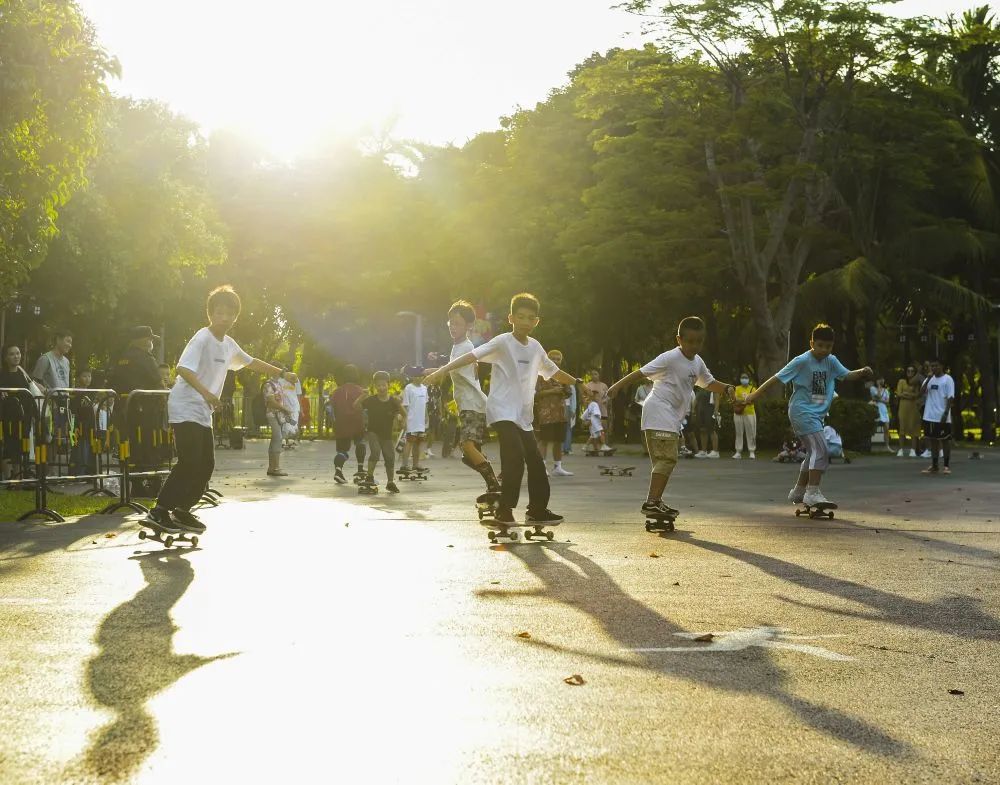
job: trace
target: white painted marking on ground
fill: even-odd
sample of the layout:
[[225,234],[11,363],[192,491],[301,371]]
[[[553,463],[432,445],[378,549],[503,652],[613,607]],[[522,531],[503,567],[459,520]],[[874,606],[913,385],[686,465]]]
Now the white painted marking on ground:
[[[764,626],[755,628],[742,628],[738,630],[712,632],[713,640],[704,645],[677,647],[650,647],[625,649],[629,651],[647,653],[666,652],[691,653],[739,651],[754,647],[792,650],[826,659],[838,661],[854,661],[853,657],[840,654],[818,646],[796,643],[792,641],[812,640],[826,638],[844,637],[840,635],[794,635],[784,628]],[[677,637],[693,640],[707,634],[706,632],[689,632],[685,633],[673,633]]]

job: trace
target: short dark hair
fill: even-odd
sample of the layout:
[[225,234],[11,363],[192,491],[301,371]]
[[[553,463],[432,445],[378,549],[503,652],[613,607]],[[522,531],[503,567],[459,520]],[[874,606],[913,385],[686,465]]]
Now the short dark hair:
[[235,310],[237,317],[241,311],[241,300],[231,285],[222,285],[212,290],[207,297],[206,308],[207,313],[210,315],[215,308],[220,305],[227,305]]
[[811,339],[814,341],[818,340],[823,341],[835,341],[835,330],[829,324],[823,323],[819,323],[812,329]]
[[694,316],[689,316],[684,318],[678,323],[677,334],[681,338],[687,332],[704,332],[706,328],[704,322],[700,317]]
[[389,381],[390,377],[389,373],[385,371],[376,371],[373,375],[373,383],[376,383],[380,381]]
[[456,314],[462,318],[466,323],[473,324],[476,320],[475,308],[466,300],[460,299],[453,303],[449,309],[448,314],[449,317]]
[[537,317],[540,312],[540,304],[538,298],[532,294],[527,292],[522,292],[513,296],[510,303],[510,314],[513,315],[517,310],[522,309],[531,310]]
[[346,364],[336,376],[337,382],[340,384],[357,383],[359,378],[359,372],[357,366],[353,364]]
[[54,330],[52,337],[52,342],[53,344],[60,339],[65,338],[73,338],[73,334],[70,330],[63,328]]

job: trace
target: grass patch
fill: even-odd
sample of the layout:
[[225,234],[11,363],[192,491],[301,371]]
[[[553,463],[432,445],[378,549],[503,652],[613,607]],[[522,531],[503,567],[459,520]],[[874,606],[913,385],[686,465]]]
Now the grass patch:
[[[47,498],[49,508],[65,517],[93,514],[98,512],[115,499],[111,497],[103,496],[57,495],[50,491]],[[34,491],[8,491],[0,490],[0,522],[14,522],[20,516],[34,507]],[[136,499],[135,501],[148,507],[152,504],[152,499]],[[39,517],[31,520],[43,520]]]

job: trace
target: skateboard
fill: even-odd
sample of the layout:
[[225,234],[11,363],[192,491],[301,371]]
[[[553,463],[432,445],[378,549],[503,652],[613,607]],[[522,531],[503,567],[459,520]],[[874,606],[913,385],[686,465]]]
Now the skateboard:
[[398,471],[397,476],[401,479],[411,481],[423,481],[428,479],[428,469],[424,467],[417,469],[410,468]]
[[184,542],[189,543],[191,547],[197,547],[199,542],[199,536],[182,531],[178,533],[168,533],[160,531],[149,524],[148,521],[142,520],[139,524],[144,527],[139,530],[138,535],[140,540],[154,540],[163,544],[166,548],[170,548],[176,543],[180,543]]
[[653,513],[647,512],[643,514],[646,516],[645,528],[647,532],[652,532],[656,531],[665,532],[671,532],[675,530],[675,525],[676,515],[665,515],[658,513]]
[[597,450],[593,450],[589,449],[585,450],[585,455],[588,457],[609,457],[614,455],[617,448],[613,448],[603,451]]
[[542,539],[549,541],[554,540],[554,532],[545,528],[559,524],[538,524],[520,523],[506,524],[495,521],[500,493],[488,493],[477,498],[476,506],[479,519],[481,525],[488,527],[488,537],[491,543],[496,544],[501,539],[508,539],[513,542],[518,541],[522,533],[516,530],[523,529],[523,536],[525,540]]
[[806,515],[812,519],[826,517],[829,519],[834,519],[834,514],[833,510],[837,509],[837,504],[830,502],[825,502],[812,505],[808,505],[803,502],[801,508],[796,509],[795,513],[796,517]]
[[360,485],[364,483],[364,482],[367,477],[367,473],[361,470],[357,470],[354,474],[352,478],[352,482],[356,485]]
[[627,476],[631,477],[633,472],[636,467],[632,466],[602,465],[598,465],[601,475],[612,476]]
[[360,481],[357,482],[359,495],[374,495],[378,493],[378,486],[373,477],[367,475],[363,475]]

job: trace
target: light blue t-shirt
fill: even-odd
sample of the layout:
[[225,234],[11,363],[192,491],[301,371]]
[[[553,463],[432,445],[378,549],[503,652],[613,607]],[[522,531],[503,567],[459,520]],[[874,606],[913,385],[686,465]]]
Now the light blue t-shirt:
[[835,381],[844,378],[850,371],[832,354],[821,360],[816,359],[811,350],[792,359],[776,376],[784,383],[793,383],[793,389],[788,408],[789,419],[794,433],[799,436],[822,431],[824,427],[823,421],[831,406],[834,394]]

